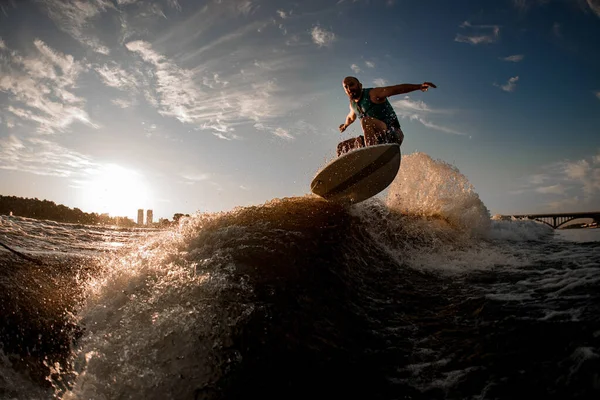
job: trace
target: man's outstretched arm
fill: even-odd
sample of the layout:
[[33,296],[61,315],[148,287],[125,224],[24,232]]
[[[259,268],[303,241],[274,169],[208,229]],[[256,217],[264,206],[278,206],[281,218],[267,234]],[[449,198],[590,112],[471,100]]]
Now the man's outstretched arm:
[[344,132],[349,125],[353,123],[356,119],[356,115],[350,106],[350,111],[346,118],[346,119],[345,123],[340,125],[339,128],[340,132]]
[[420,90],[424,92],[430,87],[436,88],[436,85],[430,82],[424,82],[421,84],[402,84],[390,86],[373,88],[370,93],[371,100],[382,100],[388,97],[400,94],[408,93],[413,91]]

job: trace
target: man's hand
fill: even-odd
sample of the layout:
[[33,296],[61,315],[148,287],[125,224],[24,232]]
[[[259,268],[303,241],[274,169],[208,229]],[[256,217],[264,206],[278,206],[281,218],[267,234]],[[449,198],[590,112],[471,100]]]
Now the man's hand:
[[419,89],[423,92],[426,92],[430,86],[431,87],[436,88],[436,87],[437,86],[430,82],[425,82],[421,84],[421,88]]
[[344,132],[346,130],[347,126],[345,123],[343,125],[342,123],[339,127],[340,132]]

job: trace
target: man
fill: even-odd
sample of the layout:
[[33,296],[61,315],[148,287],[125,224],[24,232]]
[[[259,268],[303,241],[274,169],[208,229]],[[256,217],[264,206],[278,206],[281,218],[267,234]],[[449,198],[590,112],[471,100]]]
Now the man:
[[343,79],[343,87],[350,100],[350,111],[346,118],[346,122],[338,127],[341,133],[359,117],[364,135],[362,135],[339,143],[337,149],[338,156],[357,148],[379,144],[390,143],[402,143],[404,136],[397,117],[387,98],[394,95],[407,93],[418,90],[425,92],[430,87],[437,88],[432,82],[425,82],[421,84],[402,84],[391,86],[362,89],[364,88],[357,78],[349,76]]

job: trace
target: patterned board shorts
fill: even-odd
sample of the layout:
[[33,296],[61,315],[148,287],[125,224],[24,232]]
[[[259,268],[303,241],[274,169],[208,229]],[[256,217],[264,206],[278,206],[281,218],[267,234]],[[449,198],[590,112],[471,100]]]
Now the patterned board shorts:
[[[359,136],[351,139],[349,139],[344,141],[338,144],[337,155],[339,156],[349,151],[362,147],[366,147],[363,134]],[[385,134],[380,136],[377,144],[393,143],[397,143],[401,145],[404,139],[404,134],[400,128],[391,128],[385,132]]]
[[[396,143],[401,145],[404,139],[404,134],[400,128],[391,128],[386,130],[383,135],[379,136],[377,144]],[[365,145],[364,138],[363,134],[360,137],[363,146]]]

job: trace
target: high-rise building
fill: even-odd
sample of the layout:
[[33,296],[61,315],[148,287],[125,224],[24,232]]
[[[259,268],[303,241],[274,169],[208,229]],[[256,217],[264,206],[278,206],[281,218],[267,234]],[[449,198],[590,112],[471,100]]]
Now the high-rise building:
[[146,225],[151,225],[153,222],[153,210],[147,210],[146,221]]
[[143,225],[143,218],[144,210],[142,209],[138,209],[137,224],[139,225]]

